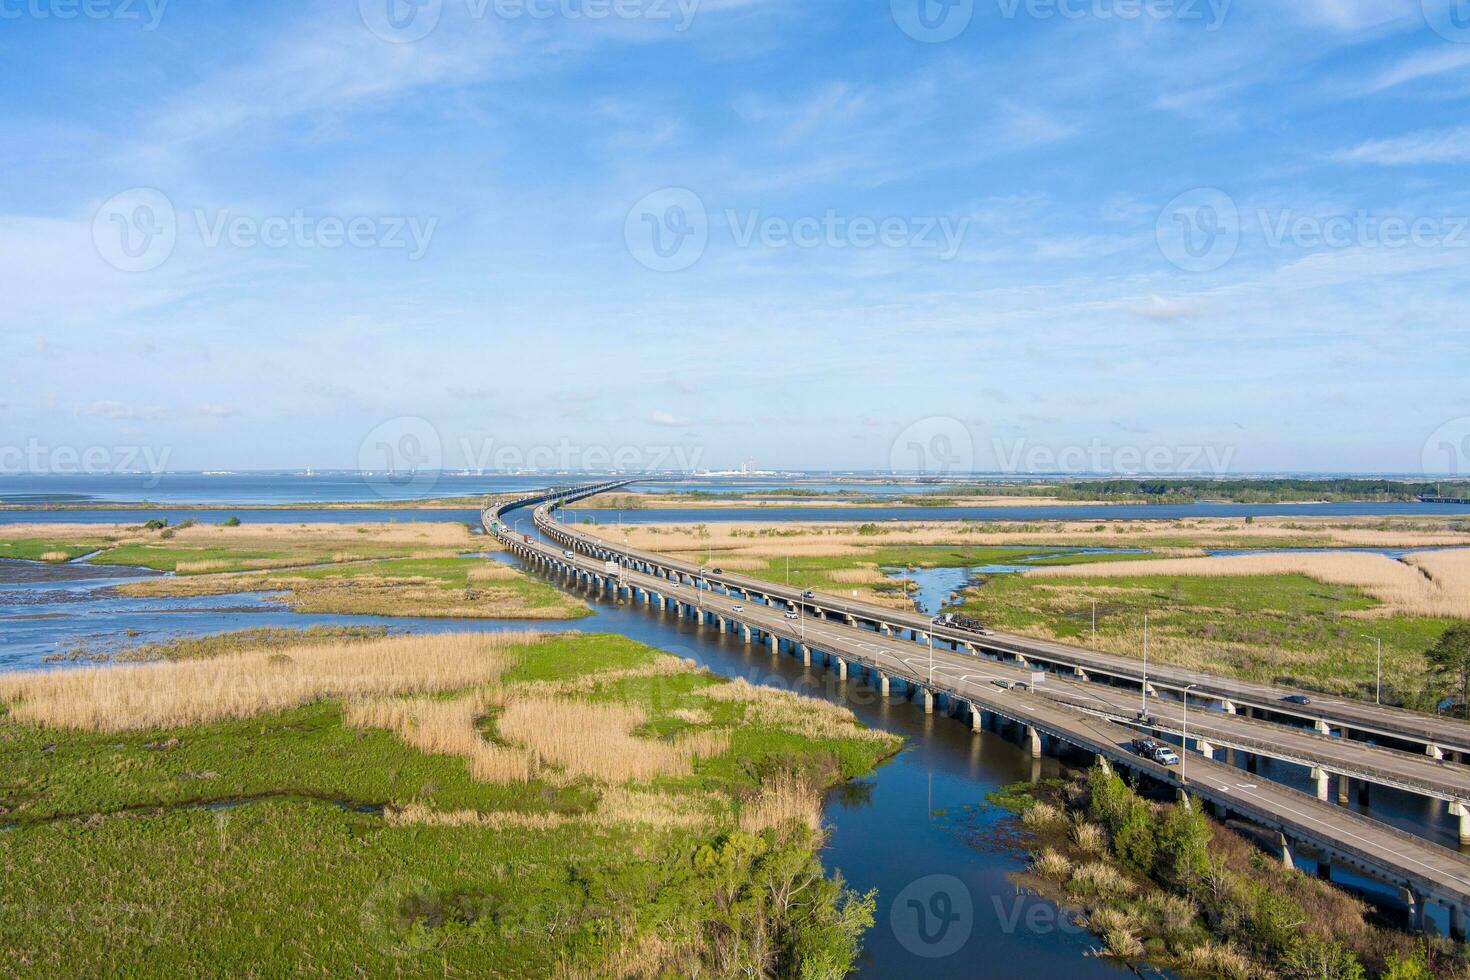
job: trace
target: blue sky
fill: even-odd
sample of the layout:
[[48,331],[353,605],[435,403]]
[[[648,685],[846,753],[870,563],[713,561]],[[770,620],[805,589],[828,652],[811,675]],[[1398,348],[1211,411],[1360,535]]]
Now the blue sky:
[[57,449],[148,447],[176,469],[360,466],[386,449],[454,467],[616,452],[710,467],[929,468],[1289,471],[1470,471],[1467,285],[1470,258],[1470,3],[1454,0],[882,0],[415,0],[232,3],[172,0],[0,0],[0,51],[7,66],[0,130],[7,167],[0,202],[0,443],[52,466]]

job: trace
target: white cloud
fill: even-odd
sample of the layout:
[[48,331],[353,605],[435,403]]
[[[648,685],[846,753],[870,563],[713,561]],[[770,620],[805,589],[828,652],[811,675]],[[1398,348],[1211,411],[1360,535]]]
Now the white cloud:
[[657,425],[669,427],[684,427],[691,424],[690,420],[678,417],[667,411],[662,409],[658,409],[653,411],[649,419],[650,422]]
[[1470,162],[1470,126],[1455,129],[1424,131],[1400,137],[1368,141],[1334,156],[1338,161],[1379,164],[1390,166]]
[[1187,301],[1167,298],[1154,294],[1145,301],[1132,304],[1129,308],[1130,312],[1143,317],[1165,322],[1174,322],[1198,315],[1200,311],[1198,305]]
[[167,417],[165,410],[158,406],[135,406],[116,401],[103,400],[94,402],[80,409],[81,414],[90,416],[115,420],[159,420]]

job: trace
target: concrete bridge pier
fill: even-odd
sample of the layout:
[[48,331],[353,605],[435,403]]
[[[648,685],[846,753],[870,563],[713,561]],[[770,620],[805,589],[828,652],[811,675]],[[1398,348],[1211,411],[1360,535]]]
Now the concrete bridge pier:
[[752,628],[747,624],[741,624],[741,628],[743,633],[743,642],[749,645],[752,641]]
[[1459,801],[1449,803],[1449,811],[1450,815],[1458,818],[1458,841],[1461,845],[1470,844],[1470,807]]
[[800,643],[799,646],[804,666],[810,667],[812,663],[812,653],[811,648],[804,643]]
[[1346,806],[1350,798],[1350,778],[1344,774],[1339,774],[1337,778],[1337,803],[1342,806]]
[[877,623],[879,632],[884,635],[893,635],[893,628],[888,624],[883,622]]
[[772,655],[776,655],[779,650],[779,638],[773,633],[768,633],[767,637]]
[[836,658],[836,664],[839,680],[844,681],[848,680],[848,662],[844,659],[840,658]]
[[975,705],[971,704],[969,709],[972,733],[980,733],[983,729],[983,714]]
[[1031,758],[1038,759],[1042,756],[1042,742],[1041,735],[1035,727],[1029,725],[1025,727],[1025,734],[1028,741]]
[[727,633],[727,620],[722,616],[716,616],[717,625],[719,634],[723,635]]
[[923,688],[924,713],[931,716],[934,712],[934,692],[927,688]]
[[[1203,740],[1197,740],[1196,747],[1200,754],[1204,756],[1206,759],[1213,760],[1215,756],[1215,750],[1212,744]],[[1181,747],[1187,750],[1186,746]]]
[[1429,757],[1437,761],[1443,761],[1445,757],[1443,749],[1431,743],[1426,745],[1425,754]]
[[1294,868],[1294,861],[1289,839],[1283,834],[1278,833],[1278,842],[1279,856],[1285,868],[1289,870]]
[[1329,797],[1329,780],[1330,776],[1328,772],[1318,767],[1313,767],[1311,771],[1311,776],[1315,782],[1316,788],[1316,795],[1319,800],[1327,801]]
[[885,673],[878,671],[877,674],[881,696],[887,698],[890,694],[890,677]]

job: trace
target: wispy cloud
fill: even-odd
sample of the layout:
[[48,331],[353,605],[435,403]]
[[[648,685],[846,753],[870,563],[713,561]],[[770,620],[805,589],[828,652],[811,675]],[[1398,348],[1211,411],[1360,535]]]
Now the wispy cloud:
[[1470,126],[1452,129],[1423,131],[1399,137],[1366,141],[1336,155],[1335,159],[1346,162],[1401,166],[1470,162]]

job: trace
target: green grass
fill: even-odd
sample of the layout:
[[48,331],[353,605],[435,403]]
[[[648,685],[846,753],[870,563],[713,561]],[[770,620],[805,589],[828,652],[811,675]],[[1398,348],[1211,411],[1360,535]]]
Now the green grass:
[[1420,708],[1433,699],[1435,686],[1428,684],[1422,652],[1433,644],[1451,621],[1426,617],[1357,615],[1379,608],[1380,602],[1355,587],[1324,584],[1302,575],[1059,578],[1000,575],[989,577],[984,586],[968,590],[958,609],[1003,630],[1051,636],[1092,645],[1091,601],[1098,601],[1098,648],[1140,657],[1143,615],[1148,613],[1156,658],[1263,682],[1285,683],[1357,697],[1373,697],[1377,648],[1363,634],[1383,638],[1385,691],[1392,700]]
[[[13,976],[98,975],[125,967],[138,975],[425,974],[553,975],[575,966],[596,974],[601,959],[639,935],[660,935],[699,958],[760,922],[779,949],[778,973],[797,973],[802,963],[850,964],[853,934],[871,921],[870,906],[821,876],[816,839],[809,831],[744,835],[726,825],[674,830],[580,822],[532,830],[395,825],[359,808],[420,803],[437,810],[578,815],[594,808],[601,789],[584,778],[499,786],[473,781],[463,759],[419,753],[388,733],[346,728],[337,702],[329,700],[248,720],[118,735],[36,729],[0,719],[0,826],[0,865],[5,868],[5,900],[0,902],[0,971]],[[674,710],[705,709],[716,726],[738,726],[730,753],[698,764],[694,776],[656,780],[659,789],[706,798],[726,813],[777,769],[810,772],[831,781],[871,770],[897,743],[805,738],[744,720],[745,705],[702,696],[719,678],[693,671],[605,682],[590,697],[639,703],[651,716],[646,737],[662,737],[691,727]],[[554,681],[649,664],[658,652],[620,636],[556,637],[526,648],[504,682]],[[788,881],[807,882],[795,907],[780,911],[767,898]]]
[[269,562],[286,566],[300,566],[345,561],[362,561],[391,558],[402,554],[406,547],[402,545],[332,541],[324,544],[300,546],[283,541],[279,548],[251,548],[179,544],[170,542],[122,544],[107,551],[91,560],[98,564],[135,566],[170,572],[178,571],[179,563],[208,562],[214,566],[203,572],[186,570],[180,574],[211,574],[251,570],[253,562]]
[[18,539],[0,540],[0,558],[36,561],[42,560],[43,555],[60,553],[65,555],[68,561],[81,557],[109,546],[112,542],[104,538],[86,539],[61,539],[36,538],[32,539]]

